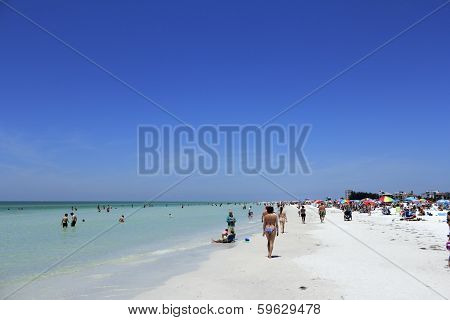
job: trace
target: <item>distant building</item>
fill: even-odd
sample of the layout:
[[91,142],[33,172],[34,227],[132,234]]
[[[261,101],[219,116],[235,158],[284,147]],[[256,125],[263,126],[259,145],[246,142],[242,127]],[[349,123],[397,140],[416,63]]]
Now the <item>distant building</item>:
[[427,191],[421,195],[423,198],[433,200],[450,199],[450,192],[441,192],[438,190],[434,191]]
[[351,194],[353,193],[353,190],[345,190],[345,199],[349,199]]
[[393,194],[392,196],[397,199],[399,200],[403,200],[409,197],[411,197],[415,196],[413,191],[407,192],[400,191],[398,192]]

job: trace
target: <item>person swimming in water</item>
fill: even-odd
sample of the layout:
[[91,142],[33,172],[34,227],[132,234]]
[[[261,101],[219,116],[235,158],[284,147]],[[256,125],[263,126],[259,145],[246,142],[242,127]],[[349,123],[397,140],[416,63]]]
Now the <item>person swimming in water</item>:
[[279,231],[278,224],[278,218],[276,214],[274,212],[274,208],[271,206],[267,206],[269,207],[266,207],[267,212],[268,213],[263,216],[263,236],[266,236],[267,240],[268,256],[269,259],[272,258],[272,254],[274,245],[275,237],[278,236]]
[[124,223],[125,222],[125,218],[124,215],[120,215],[122,216],[119,218],[119,223]]
[[67,212],[65,215],[64,213],[64,215],[61,222],[63,228],[67,228],[68,226],[68,222],[69,220]]

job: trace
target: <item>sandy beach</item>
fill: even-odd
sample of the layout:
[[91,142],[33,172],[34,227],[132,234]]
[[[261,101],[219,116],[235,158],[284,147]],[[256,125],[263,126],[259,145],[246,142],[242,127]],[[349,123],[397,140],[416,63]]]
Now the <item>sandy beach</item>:
[[[316,207],[307,206],[307,224],[301,224],[295,207],[287,206],[288,222],[286,228],[287,233],[281,235],[276,239],[274,252],[275,258],[269,260],[266,256],[266,241],[262,233],[253,235],[250,242],[239,241],[234,244],[213,244],[224,248],[212,253],[207,260],[201,263],[198,269],[171,278],[159,287],[134,297],[138,299],[444,299],[450,297],[448,257],[445,247],[446,236],[448,229],[443,217],[428,217],[427,221],[413,222],[400,221],[398,215],[384,216],[377,212],[371,216],[355,213],[351,222],[344,222],[341,211],[337,209],[328,209],[325,223],[321,224],[318,217]],[[254,219],[260,218],[258,213]]]

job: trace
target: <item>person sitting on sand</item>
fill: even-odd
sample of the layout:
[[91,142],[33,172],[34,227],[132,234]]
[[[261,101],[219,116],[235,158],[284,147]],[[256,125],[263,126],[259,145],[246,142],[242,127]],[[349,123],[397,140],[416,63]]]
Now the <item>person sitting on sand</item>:
[[125,218],[124,215],[120,215],[122,216],[119,218],[119,223],[124,223],[125,222]]
[[221,238],[222,236],[222,240],[227,239],[227,238],[229,234],[229,230],[227,229],[225,229],[222,233]]
[[266,236],[267,240],[268,256],[268,258],[272,258],[272,254],[274,245],[275,237],[278,236],[279,230],[278,224],[278,220],[277,216],[274,212],[274,208],[272,206],[268,206],[267,209],[267,213],[263,218],[263,236]]
[[390,215],[391,213],[390,214],[390,209],[387,207],[383,207],[382,212],[383,215]]
[[64,213],[64,215],[61,222],[63,228],[67,228],[68,226],[68,222],[69,220],[67,212],[65,215]]
[[213,240],[212,238],[212,242],[217,243],[231,243],[235,241],[235,234],[233,230],[225,237],[224,238],[222,234],[222,239],[218,240]]
[[281,233],[285,233],[285,225],[287,222],[287,217],[285,212],[284,211],[284,207],[282,206],[280,207],[279,216],[279,220],[281,227]]
[[402,215],[404,220],[410,221],[415,220],[416,220],[417,217],[416,217],[415,213],[409,210],[410,209],[405,209]]

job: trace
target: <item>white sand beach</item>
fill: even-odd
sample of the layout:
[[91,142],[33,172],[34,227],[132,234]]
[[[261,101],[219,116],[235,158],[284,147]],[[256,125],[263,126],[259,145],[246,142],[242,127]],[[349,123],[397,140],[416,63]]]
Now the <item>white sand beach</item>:
[[[371,215],[354,213],[352,222],[344,222],[342,212],[336,209],[328,209],[325,223],[321,224],[318,217],[316,208],[311,206],[307,207],[307,224],[301,224],[296,208],[287,206],[288,221],[285,233],[276,238],[274,253],[277,258],[267,259],[266,241],[262,234],[257,234],[252,237],[250,242],[239,241],[234,244],[213,244],[224,248],[211,254],[208,260],[201,263],[198,269],[171,278],[161,286],[139,295],[135,299],[441,299],[450,297],[450,270],[447,266],[448,253],[445,248],[446,236],[448,229],[443,217],[426,217],[427,221],[411,222],[400,221],[398,215],[384,216],[378,213]],[[259,220],[258,213],[254,220]]]

